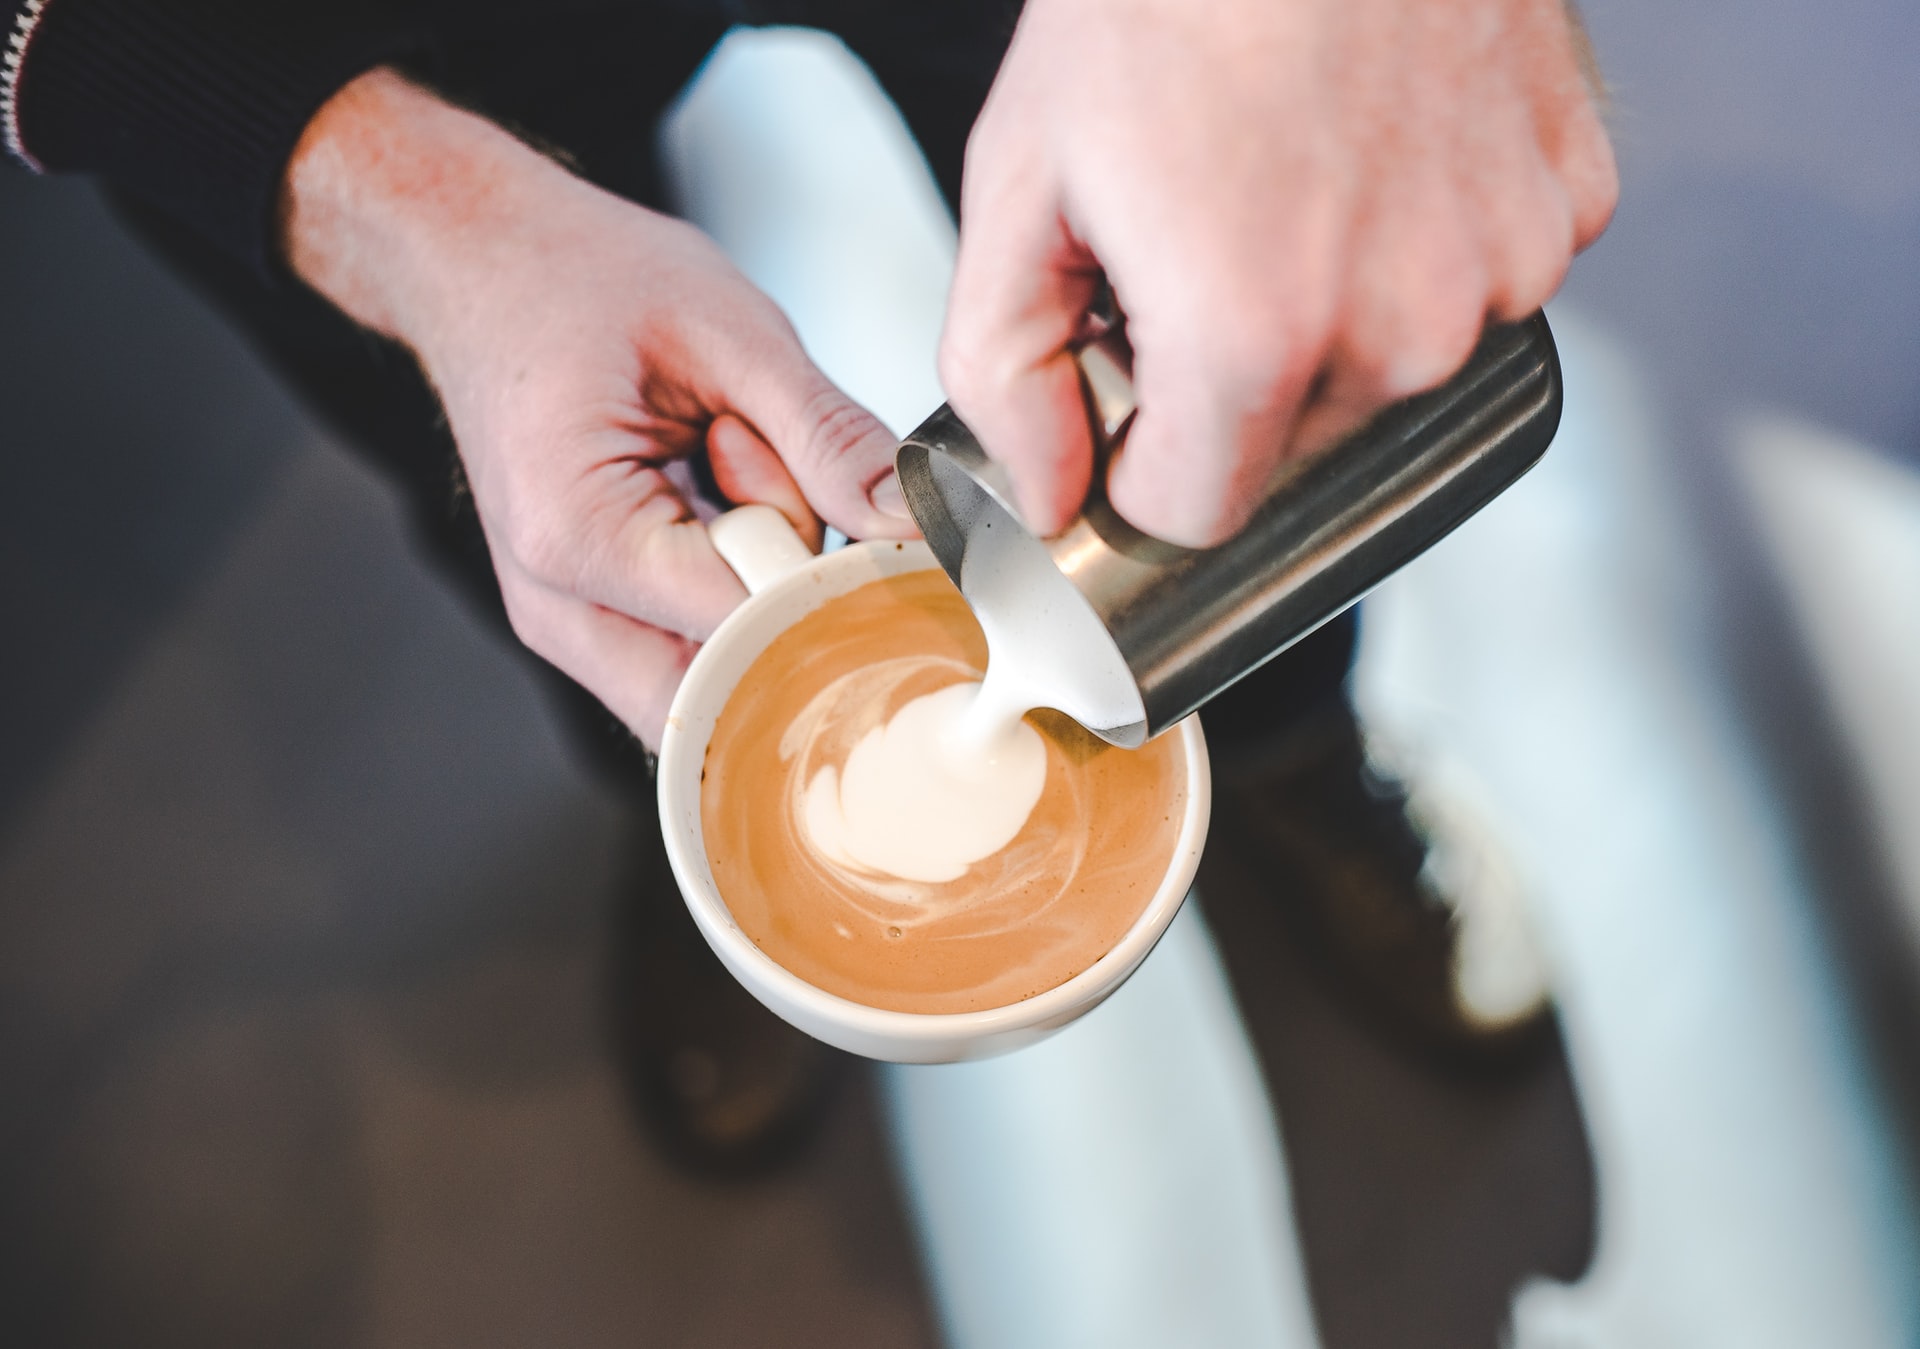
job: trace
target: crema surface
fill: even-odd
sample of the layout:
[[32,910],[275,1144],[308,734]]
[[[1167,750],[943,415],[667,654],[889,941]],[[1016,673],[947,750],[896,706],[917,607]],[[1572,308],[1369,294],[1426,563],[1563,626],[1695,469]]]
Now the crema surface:
[[[1005,1006],[1054,987],[1091,965],[1124,935],[1155,892],[1173,853],[1186,800],[1185,766],[1177,737],[1163,736],[1137,751],[1116,750],[1057,713],[1035,712],[1027,718],[1045,752],[1045,772],[1039,794],[1010,843],[954,872],[938,845],[925,867],[861,860],[873,850],[818,845],[822,784],[845,777],[849,759],[917,699],[983,678],[986,644],[964,600],[940,572],[928,571],[877,581],[829,602],[782,634],[757,658],[721,714],[708,748],[700,798],[704,841],[718,890],[742,929],[772,958],[813,985],[866,1005],[925,1014]],[[902,836],[938,837],[938,820],[914,820]],[[915,800],[914,784],[901,783],[900,801]],[[909,879],[900,870],[953,879]]]

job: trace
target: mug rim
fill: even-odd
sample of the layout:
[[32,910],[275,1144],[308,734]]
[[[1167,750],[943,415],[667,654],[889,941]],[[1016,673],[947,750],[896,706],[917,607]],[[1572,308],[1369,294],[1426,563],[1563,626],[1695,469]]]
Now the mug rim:
[[[774,639],[821,605],[875,579],[941,568],[924,541],[869,540],[820,555],[754,594],[725,619],[696,654],[672,700],[657,766],[663,839],[674,878],[704,938],[754,996],[784,1016],[755,983],[761,980],[788,1003],[806,1009],[818,1023],[846,1029],[863,1040],[923,1050],[954,1049],[993,1052],[989,1041],[1027,1031],[1044,1032],[1069,1023],[1119,988],[1158,942],[1189,894],[1210,824],[1211,782],[1207,749],[1197,716],[1190,716],[1168,731],[1181,737],[1187,773],[1186,793],[1173,852],[1151,898],[1121,936],[1089,966],[1059,984],[1016,1002],[963,1012],[913,1012],[877,1007],[838,995],[811,983],[769,956],[738,924],[712,880],[704,843],[698,791],[690,789],[692,802],[680,802],[681,782],[699,783],[714,725],[744,673]],[[702,690],[716,664],[741,657],[735,649],[769,609],[790,605],[791,615],[763,638],[718,696]],[[822,578],[863,564],[872,566],[872,574],[841,589],[821,588]],[[676,829],[673,817],[680,805],[689,805],[690,830]],[[709,704],[710,716],[696,716],[695,698]],[[794,605],[793,596],[802,594],[814,602]]]

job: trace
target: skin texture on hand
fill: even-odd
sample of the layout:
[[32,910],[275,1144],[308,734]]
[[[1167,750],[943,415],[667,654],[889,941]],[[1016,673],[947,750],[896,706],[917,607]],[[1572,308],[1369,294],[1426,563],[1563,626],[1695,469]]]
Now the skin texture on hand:
[[698,230],[600,191],[483,119],[454,108],[389,71],[374,71],[344,88],[311,121],[288,167],[283,198],[285,254],[296,273],[355,320],[412,348],[439,395],[456,439],[511,622],[524,643],[592,692],[651,747],[657,747],[673,691],[698,645],[745,595],[682,491],[675,463],[703,449],[728,500],[773,504],[817,547],[822,517],[853,537],[912,535],[891,471],[895,439],[809,362],[786,318]]
[[1221,542],[1244,524],[1284,460],[1333,444],[1386,403],[1439,384],[1465,361],[1487,319],[1520,319],[1558,289],[1572,256],[1605,229],[1619,190],[1583,35],[1558,0],[1030,0],[967,150],[959,256],[941,352],[941,375],[956,409],[1013,476],[1030,525],[1051,534],[1074,516],[1090,484],[1093,451],[1070,353],[1103,274],[1127,320],[1140,411],[1107,480],[1115,509],[1148,534],[1195,547]]

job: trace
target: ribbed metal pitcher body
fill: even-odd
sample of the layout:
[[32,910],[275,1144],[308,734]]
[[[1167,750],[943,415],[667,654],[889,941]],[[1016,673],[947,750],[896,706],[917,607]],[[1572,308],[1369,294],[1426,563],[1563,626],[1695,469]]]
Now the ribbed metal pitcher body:
[[[1557,354],[1544,315],[1488,328],[1466,365],[1442,387],[1389,406],[1343,443],[1294,463],[1242,531],[1216,548],[1186,549],[1144,536],[1113,511],[1098,472],[1081,516],[1055,537],[1032,540],[1017,593],[1056,608],[1072,601],[1064,586],[1086,603],[1138,693],[1138,720],[1088,728],[1116,744],[1137,747],[1353,604],[1504,491],[1541,457],[1559,425],[1563,392]],[[988,530],[1024,530],[1008,478],[949,407],[943,405],[900,445],[896,465],[907,502],[940,564],[966,593],[968,552]],[[1091,380],[1095,420],[1116,420],[1109,392]]]

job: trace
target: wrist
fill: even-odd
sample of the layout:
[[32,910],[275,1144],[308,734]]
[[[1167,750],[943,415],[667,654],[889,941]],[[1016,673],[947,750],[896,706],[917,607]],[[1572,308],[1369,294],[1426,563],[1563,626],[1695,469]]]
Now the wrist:
[[529,201],[588,189],[585,184],[493,123],[449,104],[386,68],[361,76],[337,92],[310,121],[289,161],[282,185],[281,236],[285,259],[298,276],[354,320],[413,348],[430,365],[429,351],[471,322],[482,278],[495,276],[525,240],[515,240]]

